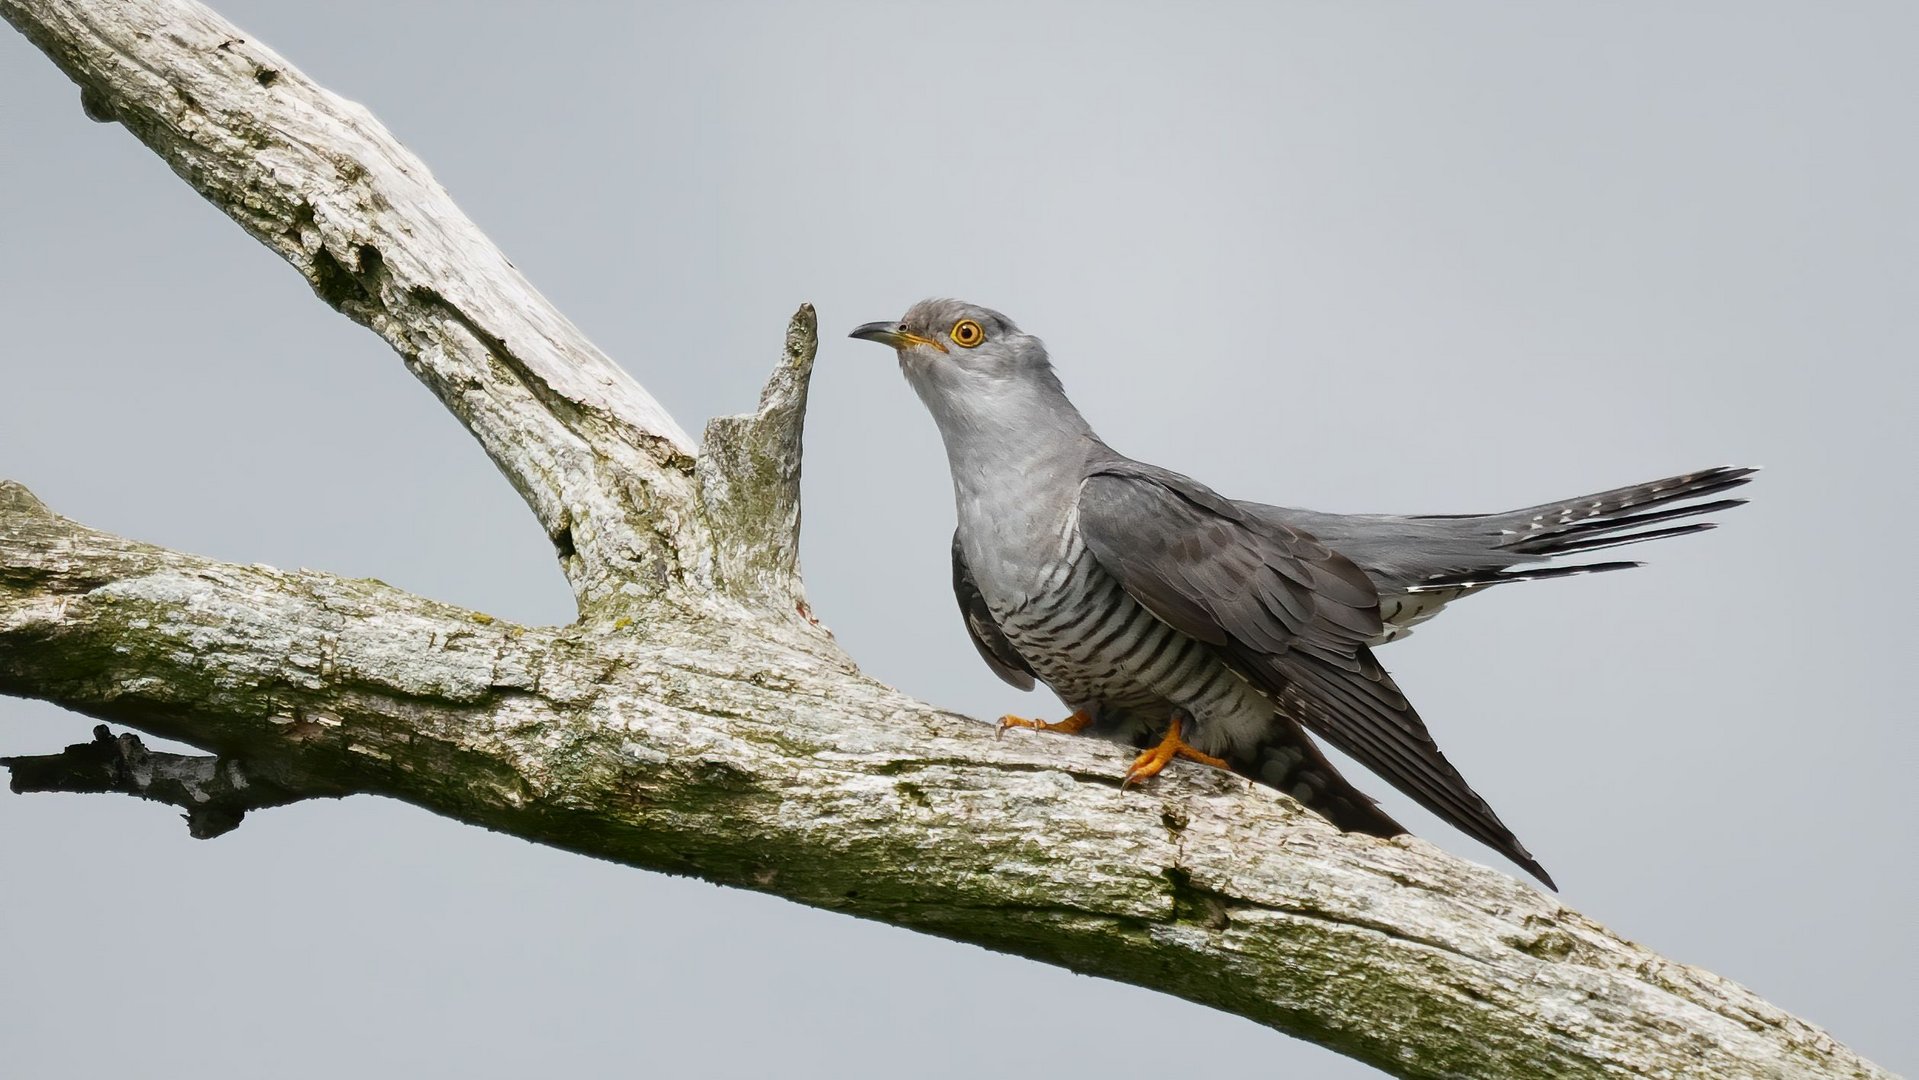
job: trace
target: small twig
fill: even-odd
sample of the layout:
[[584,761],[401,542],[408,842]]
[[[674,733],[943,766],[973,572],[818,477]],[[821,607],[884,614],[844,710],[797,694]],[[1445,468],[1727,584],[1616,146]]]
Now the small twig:
[[58,754],[0,758],[0,766],[10,770],[12,792],[121,793],[185,808],[190,834],[197,839],[211,839],[236,829],[247,811],[285,805],[322,794],[293,791],[250,774],[242,762],[233,758],[150,751],[135,733],[114,736],[104,724],[94,728],[92,742],[71,745]]

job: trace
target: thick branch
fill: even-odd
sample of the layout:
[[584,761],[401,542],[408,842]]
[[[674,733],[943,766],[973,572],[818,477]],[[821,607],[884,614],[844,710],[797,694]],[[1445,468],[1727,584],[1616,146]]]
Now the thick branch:
[[1309,1038],[1403,1076],[1887,1076],[1819,1031],[1716,976],[1654,956],[1505,875],[1464,863],[1418,840],[1342,835],[1280,794],[1193,767],[1177,766],[1146,792],[1118,791],[1119,751],[1091,740],[1040,736],[994,741],[986,726],[936,711],[740,624],[633,626],[628,634],[522,628],[367,582],[222,564],[113,538],[54,516],[17,485],[2,485],[0,509],[0,692],[40,697],[247,762],[249,768],[393,796],[455,818],[633,865],[683,873],[971,942],[1180,995]]
[[682,565],[681,554],[705,549],[692,474],[695,445],[663,409],[541,296],[461,211],[423,165],[362,107],[332,94],[217,14],[189,0],[123,0],[101,5],[62,0],[0,0],[0,12],[80,85],[88,116],[121,122],[207,199],[300,271],[322,300],[381,335],[473,434],[529,504],[552,541],[584,612],[612,616],[681,583],[695,596],[707,589],[704,564]]

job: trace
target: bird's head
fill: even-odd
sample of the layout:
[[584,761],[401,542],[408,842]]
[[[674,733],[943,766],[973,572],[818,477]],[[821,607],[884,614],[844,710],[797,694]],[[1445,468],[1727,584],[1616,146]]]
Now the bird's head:
[[1084,420],[1066,398],[1042,342],[996,311],[960,301],[933,298],[914,305],[900,320],[860,325],[850,336],[894,347],[903,373],[932,414],[952,455],[981,445],[999,447],[998,454],[1013,445],[1041,445],[1054,436],[1088,433]]
[[929,391],[990,393],[1033,380],[1053,381],[1045,347],[1039,339],[1023,332],[1006,316],[981,306],[950,299],[928,299],[912,306],[900,320],[868,323],[855,329],[850,336],[891,346],[896,350],[903,371],[924,396]]

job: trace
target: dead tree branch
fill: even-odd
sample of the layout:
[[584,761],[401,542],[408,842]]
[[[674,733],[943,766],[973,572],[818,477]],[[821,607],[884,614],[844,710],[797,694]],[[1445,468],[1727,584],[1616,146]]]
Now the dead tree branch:
[[103,534],[55,515],[19,485],[0,483],[0,689],[206,749],[212,760],[150,753],[129,736],[8,762],[17,790],[121,790],[185,806],[197,836],[231,829],[245,810],[317,795],[378,794],[567,850],[770,893],[1177,994],[1326,1045],[1404,1077],[1888,1076],[1823,1033],[1716,976],[1654,956],[1505,875],[1455,859],[1418,840],[1342,835],[1282,795],[1192,767],[1175,767],[1145,792],[1119,792],[1120,751],[1085,739],[993,739],[989,727],[929,707],[865,678],[808,616],[797,568],[799,438],[816,332],[810,308],[793,317],[778,367],[756,414],[713,421],[699,449],[641,388],[544,301],[367,111],[332,95],[220,17],[190,0],[0,0],[0,12],[80,85],[87,115],[121,123],[245,229],[287,260],[326,302],[377,333],[480,441],[544,526],[579,602],[581,620],[563,628],[522,627],[365,580],[222,563]]

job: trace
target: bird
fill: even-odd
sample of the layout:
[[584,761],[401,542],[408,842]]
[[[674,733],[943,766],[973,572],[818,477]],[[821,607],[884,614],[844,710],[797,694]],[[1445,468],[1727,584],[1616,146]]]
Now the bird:
[[1230,499],[1188,476],[1127,457],[1103,442],[1066,394],[1043,342],[997,311],[959,300],[933,299],[914,304],[901,319],[861,324],[849,336],[893,347],[903,373],[936,422],[946,451],[958,516],[952,547],[953,586],[968,634],[988,667],[1022,691],[1043,682],[1072,713],[1059,722],[1004,716],[999,725],[1100,736],[1141,750],[1122,778],[1122,788],[1148,779],[1181,758],[1237,773],[1286,793],[1342,830],[1392,838],[1408,831],[1337,771],[1307,733],[1320,736],[1430,811],[1556,889],[1549,874],[1440,751],[1427,726],[1373,652],[1462,598],[1503,584],[1626,569],[1637,562],[1552,563],[1557,558],[1711,529],[1697,517],[1743,504],[1726,493],[1750,481],[1754,468],[1720,467],[1501,513],[1449,515],[1333,514]]

